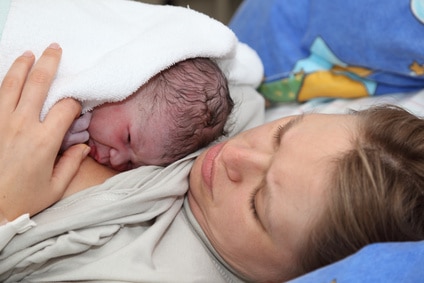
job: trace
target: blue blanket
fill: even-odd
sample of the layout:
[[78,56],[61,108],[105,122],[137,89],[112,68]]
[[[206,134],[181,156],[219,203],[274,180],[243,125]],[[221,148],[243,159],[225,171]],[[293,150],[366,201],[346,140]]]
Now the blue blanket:
[[354,255],[334,264],[328,266],[291,281],[289,283],[307,283],[312,282],[333,283],[355,283],[359,282],[386,283],[394,282],[392,283],[404,282],[412,283],[424,282],[424,241],[419,242],[389,243],[368,245]]
[[374,0],[337,1],[331,0],[245,0],[230,23],[230,27],[241,40],[255,49],[264,63],[266,79],[259,90],[271,101],[304,101],[317,97],[354,98],[400,92],[416,91],[424,87],[424,0],[411,0],[407,1],[391,0],[384,1]]

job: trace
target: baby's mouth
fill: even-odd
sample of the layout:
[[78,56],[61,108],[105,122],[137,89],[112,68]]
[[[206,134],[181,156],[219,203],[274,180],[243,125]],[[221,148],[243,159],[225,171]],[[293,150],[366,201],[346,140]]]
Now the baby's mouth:
[[99,163],[104,165],[108,165],[108,159],[107,162],[104,162],[98,152],[96,147],[95,142],[90,139],[88,143],[89,147],[90,145],[90,149],[89,156],[91,157]]
[[111,167],[109,160],[109,157],[102,157],[98,151],[97,148],[96,143],[92,140],[90,139],[88,142],[89,147],[90,145],[90,149],[89,156],[91,157],[99,163],[108,167]]
[[88,144],[90,147],[90,149],[89,156],[95,159],[96,160],[97,160],[96,153],[97,153],[96,146],[95,146],[93,141],[90,139],[89,138]]

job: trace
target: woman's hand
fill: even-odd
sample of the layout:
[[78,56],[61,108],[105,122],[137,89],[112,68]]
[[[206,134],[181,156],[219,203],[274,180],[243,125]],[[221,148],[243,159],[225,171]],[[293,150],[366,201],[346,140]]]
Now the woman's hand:
[[35,56],[30,52],[26,52],[15,61],[4,78],[0,87],[0,222],[9,220],[10,221],[25,213],[33,215],[48,207],[61,198],[78,169],[82,160],[86,157],[89,151],[88,146],[80,144],[72,147],[59,158],[57,156],[63,138],[68,128],[81,111],[80,103],[72,99],[64,99],[51,108],[44,121],[40,122],[39,116],[48,91],[56,73],[61,56],[62,51],[58,44],[52,44],[47,48],[34,66]]

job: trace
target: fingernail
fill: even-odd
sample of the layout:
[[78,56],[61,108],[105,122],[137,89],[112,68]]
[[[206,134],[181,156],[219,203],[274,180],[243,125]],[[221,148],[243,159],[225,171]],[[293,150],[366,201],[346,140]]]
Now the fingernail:
[[60,45],[57,43],[51,43],[49,46],[49,48],[56,49],[60,49]]
[[25,51],[22,55],[22,56],[27,57],[32,57],[33,55],[34,54],[30,51],[29,50]]
[[83,149],[82,156],[83,158],[87,157],[87,156],[91,150],[92,149],[88,146],[85,146],[84,151]]

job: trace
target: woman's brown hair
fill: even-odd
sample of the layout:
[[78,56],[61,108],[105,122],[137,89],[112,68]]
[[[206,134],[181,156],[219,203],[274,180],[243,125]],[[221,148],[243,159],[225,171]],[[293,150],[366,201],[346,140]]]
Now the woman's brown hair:
[[358,131],[355,138],[352,142],[353,147],[341,157],[335,161],[335,170],[332,175],[330,185],[330,200],[328,208],[313,231],[309,238],[309,242],[304,248],[304,252],[299,261],[300,273],[305,273],[349,256],[368,244],[379,242],[402,241],[416,241],[424,239],[424,121],[397,106],[378,106],[354,113],[358,122]]

